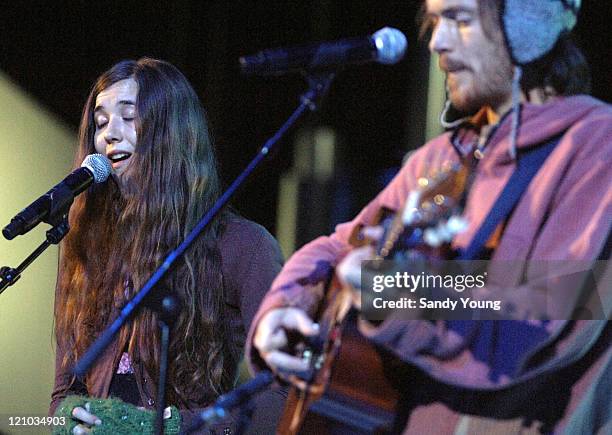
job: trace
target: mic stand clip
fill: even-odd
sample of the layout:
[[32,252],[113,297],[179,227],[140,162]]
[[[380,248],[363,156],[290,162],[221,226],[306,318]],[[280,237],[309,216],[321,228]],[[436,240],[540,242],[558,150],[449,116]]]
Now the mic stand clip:
[[48,215],[43,221],[53,226],[46,233],[46,240],[41,244],[21,263],[15,268],[4,266],[0,268],[0,295],[7,288],[17,282],[20,278],[23,271],[32,263],[52,244],[57,245],[65,236],[69,232],[68,213],[74,199],[74,195],[65,185],[63,189],[55,189],[51,195],[48,195],[48,200],[51,202]]

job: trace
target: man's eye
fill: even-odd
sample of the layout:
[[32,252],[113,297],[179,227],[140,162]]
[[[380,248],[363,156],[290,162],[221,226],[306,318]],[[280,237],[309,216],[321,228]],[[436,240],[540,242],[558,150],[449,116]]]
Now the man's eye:
[[471,17],[465,17],[459,16],[455,18],[455,22],[456,22],[458,27],[465,27],[470,25],[472,21]]
[[135,117],[131,116],[124,116],[123,119],[125,121],[129,121],[127,122],[134,121]]
[[99,129],[104,127],[108,122],[106,119],[104,119],[96,121],[96,127]]

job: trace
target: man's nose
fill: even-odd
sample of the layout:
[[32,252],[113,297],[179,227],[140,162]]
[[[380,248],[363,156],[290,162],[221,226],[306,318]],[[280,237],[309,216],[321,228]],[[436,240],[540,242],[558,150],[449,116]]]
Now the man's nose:
[[453,30],[450,24],[450,20],[445,19],[444,17],[440,17],[439,21],[433,31],[429,45],[430,52],[435,52],[439,54],[450,51],[452,47]]

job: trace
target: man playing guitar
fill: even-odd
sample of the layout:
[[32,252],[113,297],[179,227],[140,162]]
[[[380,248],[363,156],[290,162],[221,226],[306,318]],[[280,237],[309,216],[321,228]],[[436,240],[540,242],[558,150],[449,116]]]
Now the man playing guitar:
[[[459,322],[422,320],[371,322],[359,319],[360,332],[377,345],[389,351],[432,382],[401,379],[396,387],[406,399],[402,431],[413,434],[494,433],[611,433],[610,380],[612,371],[607,310],[596,320],[578,320],[573,317],[577,302],[564,300],[569,311],[564,315],[553,314],[529,296],[537,291],[531,283],[530,261],[607,261],[612,208],[612,108],[588,95],[590,81],[584,57],[570,39],[581,0],[426,0],[424,27],[431,32],[429,49],[439,55],[439,66],[446,73],[448,100],[441,120],[448,131],[417,150],[390,184],[350,222],[339,225],[331,236],[315,239],[293,255],[274,282],[251,326],[248,355],[254,369],[268,366],[277,372],[308,370],[309,361],[287,351],[289,330],[314,338],[321,332],[313,317],[323,296],[312,285],[328,279],[332,268],[341,282],[358,288],[362,260],[372,259],[375,250],[370,246],[355,247],[351,242],[357,232],[373,241],[381,237],[375,221],[381,209],[400,210],[420,178],[451,164],[461,163],[470,169],[463,210],[467,228],[451,240],[453,251],[465,254],[483,234],[482,227],[494,226],[477,249],[465,258],[501,261],[523,261],[524,268],[489,277],[492,285],[481,290],[481,299],[511,300],[515,315],[498,322],[474,321]],[[490,221],[491,210],[507,199],[507,186],[525,157],[547,146],[547,155],[500,221]]]

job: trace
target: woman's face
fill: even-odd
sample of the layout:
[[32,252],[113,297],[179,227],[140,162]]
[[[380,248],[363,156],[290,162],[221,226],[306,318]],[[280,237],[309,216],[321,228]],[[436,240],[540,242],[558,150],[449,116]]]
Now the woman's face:
[[137,138],[135,125],[136,109],[136,100],[138,92],[138,85],[134,79],[128,78],[117,82],[98,94],[95,104],[94,115],[95,132],[94,141],[96,152],[106,156],[111,162],[115,177],[120,183],[122,174],[126,172],[136,147]]

